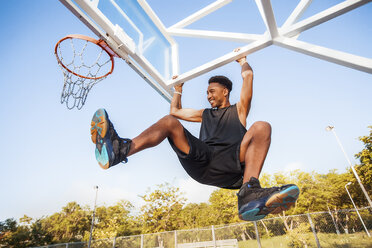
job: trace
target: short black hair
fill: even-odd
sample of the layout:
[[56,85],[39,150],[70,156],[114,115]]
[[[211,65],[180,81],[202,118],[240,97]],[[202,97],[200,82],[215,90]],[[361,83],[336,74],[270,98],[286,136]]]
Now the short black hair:
[[212,77],[208,80],[208,84],[214,83],[218,83],[224,86],[228,89],[229,93],[231,92],[232,88],[232,83],[230,79],[226,77],[221,75],[217,75]]

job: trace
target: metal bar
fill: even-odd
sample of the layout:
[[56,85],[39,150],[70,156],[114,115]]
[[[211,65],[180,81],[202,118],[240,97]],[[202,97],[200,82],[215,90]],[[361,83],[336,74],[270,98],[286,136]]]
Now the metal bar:
[[177,237],[177,230],[174,231],[175,239],[175,248],[179,247],[178,246]]
[[90,234],[88,244],[88,248],[92,247],[91,246],[92,237],[94,225],[95,215],[96,206],[98,191],[98,186],[95,186],[96,191],[94,205],[93,213],[92,218],[91,226],[90,230]]
[[137,54],[132,51],[128,51],[128,46],[127,41],[123,40],[119,37],[115,35],[115,28],[112,23],[108,20],[106,16],[104,16],[100,10],[96,8],[89,2],[82,0],[75,0],[91,18],[99,24],[118,44],[123,46],[131,57],[152,77],[156,80],[155,81],[165,89],[167,88],[165,81],[156,69],[142,56]]
[[144,79],[149,85],[161,95],[164,99],[170,103],[172,98],[170,91],[171,90],[167,91],[165,88],[161,87],[144,73],[140,67],[139,67],[130,60],[126,60],[127,64]]
[[147,0],[137,0],[140,5],[145,12],[153,22],[159,30],[164,36],[171,44],[171,45],[176,43],[174,39],[170,36],[166,28],[162,22],[150,6],[146,1]]
[[58,0],[67,8],[81,21],[95,34],[101,39],[104,38],[104,32],[98,31],[101,29],[92,21],[91,21],[89,17],[83,12],[70,0]]
[[282,26],[282,28],[287,27],[291,25],[297,21],[302,15],[308,7],[311,4],[312,0],[301,0],[294,10]]
[[313,223],[309,213],[307,213],[307,215],[311,228],[315,238],[316,243],[318,248],[321,248],[318,237],[317,238],[317,234]]
[[179,73],[179,53],[178,44],[176,43],[171,46],[171,52],[172,68],[172,76],[180,74]]
[[261,248],[261,245],[259,233],[257,226],[257,222],[255,221],[254,220],[254,225],[256,234],[256,238],[258,243],[258,247]]
[[272,38],[273,39],[277,37],[278,37],[278,31],[277,26],[274,15],[270,0],[256,0],[256,6],[257,4],[259,10],[262,17]]
[[212,238],[214,247],[213,245],[213,247],[216,248],[217,247],[216,243],[215,232],[213,224],[211,228],[212,234]]
[[[81,0],[75,0],[75,1],[88,15],[91,18],[107,33],[113,37],[117,43],[121,44],[122,42],[125,45],[131,41],[127,41],[117,40],[117,37],[114,36],[115,27],[111,22],[94,4],[89,1]],[[106,38],[105,35],[104,38]]]
[[[169,102],[171,101],[170,90],[167,91],[167,87],[161,87],[151,79],[147,77],[148,73],[143,72],[138,66],[134,64],[132,60],[128,58],[128,51],[123,51],[123,49],[126,49],[125,46],[118,45],[111,37],[107,37],[104,32],[100,31],[101,29],[78,7],[70,0],[59,0],[64,5],[77,17],[94,33],[101,39],[104,39],[114,51],[118,54],[124,59],[125,59],[129,66],[137,73],[152,87],[163,97]],[[174,52],[172,49],[172,56]]]
[[145,235],[141,234],[141,241],[140,245],[142,245],[139,247],[143,248],[144,246],[144,236]]
[[218,0],[211,4],[198,11],[186,18],[177,23],[170,27],[171,28],[182,28],[186,26],[191,24],[207,15],[224,6],[232,1],[233,0]]
[[311,28],[327,21],[341,15],[345,13],[361,6],[371,1],[371,0],[345,0],[345,1],[330,8],[304,20],[297,23],[285,29],[281,30],[281,35],[288,37],[292,37],[302,32]]
[[[143,44],[144,36],[142,32],[140,30],[132,21],[120,7],[115,1],[116,0],[110,0],[111,3],[121,15],[132,27],[138,34],[139,36],[139,40],[138,49],[140,52],[141,55],[143,52]],[[134,49],[131,51],[134,52]],[[130,36],[126,37],[129,38],[129,37]],[[123,33],[125,33],[124,31]]]
[[370,237],[371,237],[369,232],[366,226],[365,225],[365,224],[356,206],[347,188],[347,184],[348,185],[352,183],[347,183],[345,186],[346,192],[347,190],[348,195],[351,200],[354,207],[361,222],[369,238]]
[[114,237],[113,240],[113,247],[111,248],[116,248],[116,237]]
[[272,40],[268,36],[261,39],[246,46],[241,48],[239,52],[231,52],[223,56],[209,62],[201,66],[195,68],[189,71],[178,76],[176,79],[166,82],[169,87],[173,86],[182,82],[185,82],[206,73],[214,69],[234,61],[242,56],[250,54],[266,47],[272,44]]
[[335,137],[345,157],[351,168],[353,173],[357,180],[370,206],[372,207],[372,202],[360,179],[358,174],[357,173],[348,156],[347,155],[346,151],[345,151],[343,146],[335,131],[333,126],[328,126],[326,130],[331,130]]
[[274,44],[292,50],[302,53],[324,60],[331,62],[351,68],[369,73],[372,73],[372,59],[346,53],[315,45],[294,39],[290,38],[280,37],[274,40]]
[[171,28],[173,29],[169,29],[169,33],[174,36],[178,36],[196,38],[201,38],[219,40],[223,40],[237,42],[245,42],[249,43],[250,42],[255,41],[263,37],[262,35],[252,34],[237,33],[231,32],[223,32],[217,31],[203,30],[181,29],[175,28]]
[[335,228],[337,235],[340,235],[340,232],[337,224],[331,211],[328,205],[327,203],[327,205],[328,211],[330,215],[332,220],[335,227]]

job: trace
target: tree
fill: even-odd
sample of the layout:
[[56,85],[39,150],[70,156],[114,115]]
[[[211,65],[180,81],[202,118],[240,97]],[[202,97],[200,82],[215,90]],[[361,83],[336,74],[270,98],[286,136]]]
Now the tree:
[[70,202],[64,207],[61,212],[52,215],[42,220],[41,221],[42,226],[53,238],[53,242],[71,242],[80,241],[83,239],[85,232],[90,230],[90,213],[87,207],[83,208],[75,202]]
[[210,213],[210,205],[206,203],[190,203],[185,206],[182,210],[180,214],[181,223],[179,227],[179,229],[191,229],[195,228],[208,226],[211,225],[211,221],[213,217]]
[[153,192],[149,192],[145,195],[140,197],[146,202],[141,209],[141,220],[143,225],[142,231],[145,233],[149,233],[167,231],[173,230],[177,229],[182,220],[179,218],[181,211],[186,199],[182,197],[182,193],[180,192],[179,188],[172,186],[168,183],[167,183],[156,186],[158,187]]
[[41,246],[50,244],[52,241],[52,237],[43,226],[42,223],[42,219],[38,219],[31,223],[30,230],[30,235],[29,237],[31,241],[32,246]]
[[[360,164],[356,165],[355,168],[359,176],[361,181],[370,197],[372,194],[372,126],[369,126],[370,132],[368,136],[362,136],[358,138],[364,145],[364,149],[360,152],[354,155],[359,160]],[[355,177],[354,177],[350,167],[350,174],[352,175],[349,180],[353,183],[351,184],[350,189],[351,194],[357,205],[367,205],[368,203],[363,192],[362,192],[358,183]]]
[[4,221],[0,222],[0,244],[3,245],[9,246],[9,243],[11,243],[12,235],[14,233],[17,231],[17,221],[12,218],[9,218]]
[[[133,216],[130,216],[130,213],[133,208],[133,206],[130,202],[125,200],[121,200],[113,206],[106,207],[104,206],[98,207],[96,210],[96,217],[97,223],[94,227],[93,236],[94,239],[99,239],[110,238],[120,236],[127,236],[136,234],[140,234],[139,228],[136,224]],[[85,235],[84,240],[88,240],[90,232],[86,231]]]
[[238,212],[238,208],[236,192],[235,190],[221,189],[213,191],[209,199],[209,201],[211,206],[211,210],[210,215],[214,217],[211,224],[215,225],[222,224],[234,223],[239,221]]

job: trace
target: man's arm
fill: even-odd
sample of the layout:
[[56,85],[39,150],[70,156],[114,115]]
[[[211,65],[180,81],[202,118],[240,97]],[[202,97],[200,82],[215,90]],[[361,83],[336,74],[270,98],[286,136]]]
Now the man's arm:
[[192,109],[188,108],[184,109],[182,107],[181,100],[183,83],[178,85],[174,86],[175,89],[171,103],[170,111],[170,115],[171,115],[179,119],[192,122],[201,122],[202,120],[202,114],[204,110],[205,109],[199,110]]
[[241,66],[241,73],[243,80],[239,103],[238,101],[237,106],[237,107],[239,118],[241,122],[245,127],[246,125],[246,119],[250,110],[252,97],[253,89],[253,71],[251,67],[246,60],[246,57],[244,57],[237,60],[237,61]]

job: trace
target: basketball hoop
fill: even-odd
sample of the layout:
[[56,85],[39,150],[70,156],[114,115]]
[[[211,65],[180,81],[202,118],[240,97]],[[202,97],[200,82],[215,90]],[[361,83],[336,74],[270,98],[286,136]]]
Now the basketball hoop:
[[73,34],[65,37],[58,41],[55,47],[55,54],[64,76],[64,84],[61,96],[61,103],[66,103],[67,108],[70,109],[74,108],[81,109],[85,102],[88,94],[92,87],[112,73],[114,68],[114,56],[118,57],[113,50],[109,47],[105,41],[101,40],[96,40],[88,36]]

